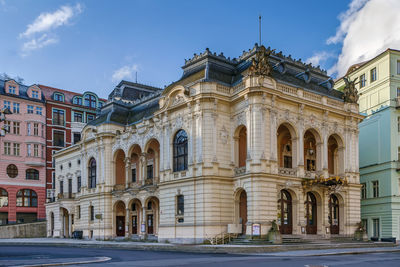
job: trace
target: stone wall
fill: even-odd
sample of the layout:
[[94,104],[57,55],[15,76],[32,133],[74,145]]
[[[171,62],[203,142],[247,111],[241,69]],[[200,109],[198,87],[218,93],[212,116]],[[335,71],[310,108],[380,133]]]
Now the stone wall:
[[46,221],[42,222],[29,223],[21,224],[6,225],[0,226],[0,238],[29,238],[46,237]]

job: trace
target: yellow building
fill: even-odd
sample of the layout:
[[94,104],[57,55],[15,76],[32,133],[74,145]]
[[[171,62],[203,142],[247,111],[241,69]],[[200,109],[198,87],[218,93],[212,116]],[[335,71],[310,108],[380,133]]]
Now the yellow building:
[[200,243],[219,234],[233,233],[265,237],[275,220],[281,233],[289,235],[329,237],[333,235],[352,236],[360,220],[360,189],[358,167],[358,124],[362,117],[358,113],[358,104],[344,102],[342,93],[333,89],[333,81],[321,70],[257,45],[235,60],[206,51],[185,62],[181,79],[162,90],[124,81],[111,93],[99,116],[84,128],[81,142],[55,154],[57,202],[47,204],[48,236],[71,236],[73,231],[82,231],[85,238],[109,239],[120,236],[135,239],[151,239],[180,243]]

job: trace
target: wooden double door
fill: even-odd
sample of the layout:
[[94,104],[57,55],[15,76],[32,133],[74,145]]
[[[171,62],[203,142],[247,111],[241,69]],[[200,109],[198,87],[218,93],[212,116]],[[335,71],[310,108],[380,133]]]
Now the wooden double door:
[[247,218],[247,195],[245,191],[242,191],[240,195],[239,206],[239,222],[242,226],[242,235],[244,235],[246,234]]
[[330,195],[329,204],[329,217],[328,217],[330,225],[330,230],[331,234],[339,234],[339,203],[338,199],[334,194]]
[[287,190],[281,190],[280,193],[280,197],[278,201],[278,221],[279,229],[281,234],[292,234],[293,225],[292,218],[292,198],[290,194]]
[[317,203],[316,198],[314,194],[310,192],[308,192],[306,198],[305,206],[306,208],[306,233],[309,234],[317,234]]

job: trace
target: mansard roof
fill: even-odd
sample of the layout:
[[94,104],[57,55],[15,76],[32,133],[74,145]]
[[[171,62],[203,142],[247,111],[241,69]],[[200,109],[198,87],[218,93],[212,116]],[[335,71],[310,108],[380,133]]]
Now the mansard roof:
[[[198,81],[211,81],[221,83],[228,86],[233,86],[241,82],[247,70],[251,65],[251,61],[260,47],[256,43],[253,48],[243,52],[241,56],[237,58],[226,57],[223,53],[217,54],[211,52],[207,47],[204,53],[196,54],[190,59],[185,60],[185,64],[182,68],[183,72],[182,78],[173,83],[166,88],[165,92],[176,85],[186,85]],[[273,51],[269,59],[269,62],[273,68],[271,76],[279,82],[314,92],[331,97],[341,99],[342,93],[333,89],[333,81],[331,77],[327,75],[326,70],[321,69],[320,66],[315,67],[310,64],[304,63],[301,59],[297,60],[292,58],[291,55],[287,56],[283,55],[282,51],[278,52]]]
[[[194,54],[193,58],[185,60],[182,77],[177,81],[172,83],[163,90],[159,88],[147,85],[122,80],[109,95],[109,102],[102,108],[101,112],[97,118],[88,125],[98,125],[102,123],[113,123],[121,125],[130,125],[151,117],[159,108],[159,101],[162,96],[167,95],[169,91],[177,85],[188,86],[197,82],[208,81],[219,83],[228,86],[233,86],[240,83],[247,74],[248,68],[252,65],[252,60],[260,48],[256,43],[253,48],[243,52],[240,57],[232,59],[221,54],[212,53],[208,48],[202,53],[198,55]],[[327,75],[326,71],[322,69],[292,58],[291,55],[285,57],[281,52],[277,53],[273,51],[268,60],[273,69],[270,75],[278,82],[340,100],[342,100],[342,92],[333,89],[333,81],[331,77]],[[139,96],[138,98],[138,92],[144,93]]]
[[[41,99],[32,98],[28,96],[28,89],[36,84],[29,86],[16,82],[18,81],[13,80],[14,79],[4,80],[0,79],[0,95],[5,95],[9,96],[23,99],[36,102],[40,102],[44,103],[45,101],[44,95],[42,91],[41,93],[42,95]],[[6,82],[12,80],[17,83],[19,86],[19,91],[18,95],[10,94],[6,93],[5,86]]]

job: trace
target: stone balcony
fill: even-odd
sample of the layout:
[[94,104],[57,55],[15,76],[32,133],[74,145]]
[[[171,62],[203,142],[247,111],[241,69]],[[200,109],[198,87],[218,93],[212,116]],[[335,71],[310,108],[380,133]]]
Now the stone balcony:
[[57,199],[60,200],[71,200],[75,199],[75,193],[71,193],[69,192],[67,193],[60,193],[57,195]]

